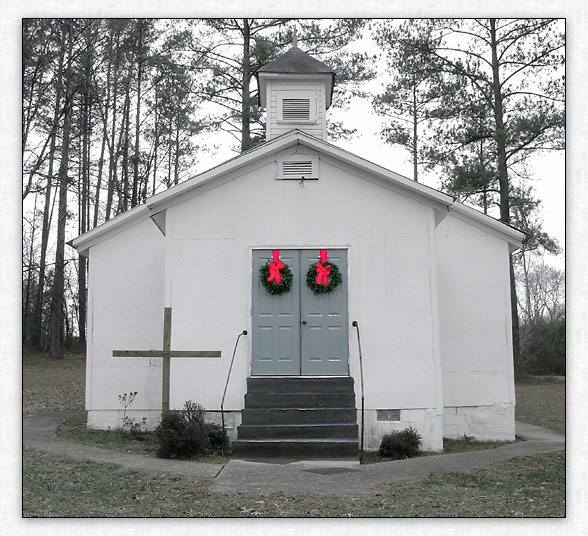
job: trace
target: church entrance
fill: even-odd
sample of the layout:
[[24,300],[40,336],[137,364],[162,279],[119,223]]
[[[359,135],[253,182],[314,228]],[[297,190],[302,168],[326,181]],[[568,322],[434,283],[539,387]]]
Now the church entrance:
[[260,268],[272,260],[272,250],[253,250],[252,313],[252,375],[345,376],[349,374],[348,361],[348,323],[347,250],[333,249],[328,251],[328,261],[337,265],[342,277],[341,284],[328,293],[315,294],[306,284],[306,275],[309,268],[320,260],[320,249],[291,250],[284,249],[279,252],[281,261],[288,266],[293,276],[291,290],[277,295],[269,293],[260,282]]

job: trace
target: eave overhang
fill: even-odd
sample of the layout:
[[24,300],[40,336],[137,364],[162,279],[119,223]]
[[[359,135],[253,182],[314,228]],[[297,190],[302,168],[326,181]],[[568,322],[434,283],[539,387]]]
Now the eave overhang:
[[164,220],[161,213],[171,206],[192,195],[196,195],[205,186],[243,168],[257,163],[277,152],[299,144],[307,147],[348,165],[365,175],[369,175],[398,191],[432,206],[435,210],[437,223],[451,212],[457,216],[483,228],[489,229],[516,248],[520,247],[524,235],[516,229],[457,202],[454,198],[435,189],[414,181],[304,132],[297,130],[292,130],[216,166],[182,183],[152,197],[143,204],[122,214],[69,242],[82,255],[88,256],[89,248],[101,241],[147,218],[151,218],[165,235]]
[[491,217],[461,203],[455,202],[451,209],[451,214],[459,218],[508,242],[511,253],[521,247],[525,234],[512,226]]

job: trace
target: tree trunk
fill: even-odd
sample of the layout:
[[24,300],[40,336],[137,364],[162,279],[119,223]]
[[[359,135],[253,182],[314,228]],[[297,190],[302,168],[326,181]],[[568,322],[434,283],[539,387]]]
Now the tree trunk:
[[107,198],[105,213],[105,221],[109,220],[111,216],[115,185],[117,180],[118,148],[116,144],[116,120],[117,112],[118,90],[119,62],[120,58],[119,54],[120,42],[120,30],[116,31],[116,40],[113,52],[114,56],[114,65],[112,82],[113,98],[112,120],[111,125],[110,150]]
[[38,283],[36,291],[33,327],[33,345],[37,350],[42,350],[44,346],[43,341],[43,302],[44,300],[46,261],[50,224],[51,196],[53,171],[55,152],[55,139],[53,139],[50,155],[47,182],[43,215],[43,220],[41,238],[41,245],[39,267]]
[[[104,108],[101,150],[98,165],[98,171],[95,192],[94,204],[93,227],[94,228],[98,225],[100,194],[102,183],[105,150],[107,142],[108,136],[107,121],[109,112],[111,88],[111,81],[112,59],[109,57],[106,79],[106,96]],[[109,39],[110,46],[112,47],[112,34]]]
[[154,119],[154,130],[155,128],[154,137],[154,145],[153,178],[152,195],[155,195],[156,187],[156,183],[158,164],[159,135],[159,122],[158,99],[158,91],[156,87],[155,92]]
[[526,322],[527,324],[532,322],[532,316],[531,298],[529,276],[529,267],[526,260],[525,252],[524,249],[521,253],[521,258],[524,278],[525,292],[525,306]]
[[100,201],[100,194],[102,183],[103,170],[105,150],[106,146],[106,139],[107,133],[103,129],[100,155],[98,163],[98,169],[95,189],[94,202],[94,208],[92,224],[92,228],[94,228],[98,225],[98,221]]
[[169,121],[168,144],[168,158],[167,175],[166,188],[170,188],[172,183],[171,178],[172,154],[172,148],[173,142],[172,138],[173,126],[171,115]]
[[[34,321],[34,316],[31,312],[31,297],[32,291],[31,289],[33,276],[32,275],[32,269],[34,262],[34,246],[36,225],[37,203],[37,194],[35,194],[35,198],[33,210],[33,219],[31,223],[30,245],[28,253],[28,258],[25,264],[24,254],[23,250],[23,267],[27,265],[27,279],[24,291],[23,299],[22,322],[22,343],[31,341],[34,329],[31,320],[32,316]],[[24,228],[23,230],[23,239],[24,237]]]
[[[48,245],[50,226],[50,222],[51,192],[53,184],[53,173],[56,149],[56,144],[57,128],[53,128],[51,136],[46,189],[42,231],[38,282],[35,303],[35,312],[33,334],[33,344],[36,349],[40,350],[44,350],[43,331],[43,307],[45,286],[46,257]],[[62,32],[61,41],[60,54],[58,62],[58,68],[56,76],[56,86],[53,125],[56,126],[60,116],[60,111],[62,96],[63,72],[66,51],[65,38],[65,34]]]
[[502,89],[500,79],[499,65],[496,36],[495,19],[490,19],[491,44],[492,48],[493,93],[494,99],[495,139],[497,149],[498,165],[498,172],[500,199],[500,218],[504,223],[510,224],[509,183],[508,175],[506,151],[506,132],[504,124],[502,96]]
[[[490,19],[490,30],[492,61],[495,128],[495,139],[497,148],[500,201],[500,220],[509,225],[510,219],[509,180],[508,175],[506,149],[506,130],[504,124],[502,96],[502,89],[500,79],[497,38],[496,33],[496,19]],[[518,364],[520,359],[519,342],[519,327],[518,310],[514,272],[513,260],[511,255],[510,260],[511,314],[512,321],[513,355],[515,363]]]
[[243,48],[242,71],[242,90],[241,113],[241,127],[242,131],[241,152],[245,151],[249,149],[251,145],[250,122],[250,81],[251,77],[250,54],[250,21],[247,19],[243,19]]
[[413,76],[413,178],[415,182],[418,182],[418,131],[417,127],[418,123],[417,104],[417,92],[416,81]]
[[135,129],[135,146],[133,168],[133,179],[131,203],[131,207],[138,205],[139,179],[139,165],[140,149],[139,145],[140,135],[140,121],[141,99],[141,87],[143,68],[143,59],[142,55],[143,39],[143,33],[144,25],[143,21],[138,21],[137,65],[138,63],[137,82],[137,91]]
[[126,89],[125,100],[123,126],[122,130],[124,138],[122,167],[121,171],[122,175],[122,190],[119,202],[119,213],[126,212],[129,207],[129,153],[130,131],[130,85],[131,73],[129,73]]
[[[89,206],[88,206],[90,178],[91,134],[91,117],[90,91],[91,70],[93,51],[93,47],[90,34],[87,41],[89,41],[86,52],[85,77],[86,82],[83,103],[82,128],[82,163],[80,209],[79,220],[80,223],[79,228],[80,235],[85,233],[88,229],[88,220]],[[87,258],[79,254],[78,259],[78,305],[79,311],[78,322],[79,344],[85,346],[86,341],[86,282]]]
[[61,158],[58,178],[59,190],[59,202],[56,251],[54,277],[51,304],[51,317],[49,341],[49,356],[54,359],[63,357],[62,339],[64,302],[64,267],[65,233],[67,217],[67,195],[70,135],[73,99],[68,98],[71,86],[72,66],[72,50],[73,46],[71,21],[65,20],[63,30],[68,36],[67,66],[65,74],[65,87],[66,105],[62,135]]
[[180,150],[179,135],[180,137],[179,130],[179,125],[176,121],[175,136],[175,146],[174,169],[174,185],[177,185],[179,182],[179,170]]

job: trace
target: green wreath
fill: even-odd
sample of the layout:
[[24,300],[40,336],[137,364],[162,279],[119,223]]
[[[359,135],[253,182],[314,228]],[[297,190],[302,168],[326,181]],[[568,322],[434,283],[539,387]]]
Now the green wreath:
[[290,290],[293,278],[292,273],[288,265],[284,264],[284,267],[280,269],[280,274],[281,282],[277,286],[274,281],[268,281],[269,276],[270,278],[269,262],[260,267],[260,280],[263,286],[270,294],[278,295]]
[[341,273],[337,265],[329,261],[321,264],[326,265],[330,265],[330,273],[328,277],[328,285],[317,284],[316,279],[317,274],[316,271],[316,263],[310,265],[307,271],[306,278],[307,284],[310,289],[317,294],[330,292],[340,284],[342,280]]

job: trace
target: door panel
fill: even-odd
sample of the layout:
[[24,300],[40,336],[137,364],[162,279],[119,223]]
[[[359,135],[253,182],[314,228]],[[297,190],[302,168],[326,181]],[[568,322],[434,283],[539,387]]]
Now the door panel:
[[283,262],[288,265],[294,276],[291,291],[278,295],[273,295],[267,292],[260,282],[259,275],[259,268],[273,259],[271,250],[257,250],[253,252],[252,341],[252,375],[300,375],[300,278],[298,272],[300,264],[300,252],[295,250],[285,250],[280,252],[280,257]]
[[325,294],[315,294],[306,284],[306,274],[309,266],[317,263],[320,258],[320,250],[301,250],[301,275],[304,281],[301,291],[301,316],[302,320],[301,331],[301,375],[348,375],[347,278],[347,250],[328,250],[328,260],[336,264],[340,269],[342,276],[342,283],[330,292]]
[[348,375],[347,254],[347,250],[329,250],[328,259],[339,267],[342,275],[342,283],[328,294],[316,294],[306,286],[306,274],[309,266],[319,261],[321,253],[317,250],[280,250],[280,259],[292,270],[293,278],[291,291],[280,295],[273,295],[267,292],[259,280],[259,268],[273,259],[271,250],[253,250],[252,343],[252,375]]

